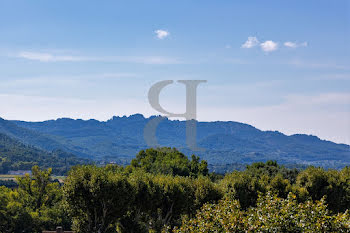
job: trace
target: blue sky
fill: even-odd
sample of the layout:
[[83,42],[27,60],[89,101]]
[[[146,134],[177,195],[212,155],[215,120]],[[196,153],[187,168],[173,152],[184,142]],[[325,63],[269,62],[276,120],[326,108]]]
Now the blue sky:
[[[349,1],[189,1],[102,1],[98,2],[78,1],[13,1],[0,1],[0,117],[35,121],[65,117],[106,120],[115,115],[127,115],[141,113],[147,116],[158,113],[148,105],[147,91],[156,81],[191,79],[209,80],[198,87],[198,119],[207,121],[228,120],[248,123],[264,130],[278,130],[287,134],[301,133],[314,134],[321,138],[350,144],[350,49],[349,45],[350,9]],[[164,89],[161,95],[161,104],[171,112],[181,112],[185,110],[184,85],[175,84]]]

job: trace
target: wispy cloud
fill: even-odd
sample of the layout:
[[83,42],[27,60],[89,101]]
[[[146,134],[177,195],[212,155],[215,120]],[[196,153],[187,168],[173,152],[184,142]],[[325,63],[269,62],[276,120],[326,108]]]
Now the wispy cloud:
[[284,43],[284,46],[287,47],[292,48],[303,47],[307,47],[308,45],[308,43],[307,42],[299,43],[287,41],[287,42]]
[[15,57],[30,60],[44,62],[83,62],[87,61],[108,62],[133,63],[162,65],[167,64],[180,64],[185,63],[177,58],[160,56],[100,56],[102,57],[96,56],[86,56],[64,55],[58,55],[51,53],[34,52],[22,51],[15,55]]
[[169,57],[155,56],[128,56],[124,57],[115,57],[114,59],[110,59],[119,62],[135,63],[148,64],[156,64],[160,65],[173,64],[183,64],[184,62],[176,58]]
[[240,47],[245,48],[252,48],[259,44],[259,42],[257,38],[255,37],[248,37],[247,41]]
[[288,62],[287,63],[287,64],[298,67],[298,68],[302,68],[321,69],[327,69],[346,70],[350,70],[350,66],[348,65],[339,64],[331,61],[329,62],[322,62],[306,61],[298,59],[295,59]]
[[112,82],[116,80],[125,79],[135,79],[141,77],[140,75],[132,73],[102,73],[98,74],[91,74],[69,75],[62,75],[40,76],[5,79],[0,82],[0,89],[5,90],[25,90],[29,92],[34,91],[39,87],[43,87],[48,88],[48,87],[63,88],[67,89],[67,86],[72,87],[79,87],[85,85],[89,83],[94,84],[99,84],[102,82],[108,83]]
[[274,51],[278,49],[278,43],[277,43],[273,41],[269,40],[267,41],[266,41],[260,44],[261,49],[265,52],[270,52]]
[[55,55],[48,53],[32,52],[28,52],[24,51],[25,52],[20,52],[17,56],[20,58],[22,58],[31,60],[35,60],[45,62],[55,62],[64,61],[68,62],[73,61],[81,61],[94,60],[93,58],[76,56]]
[[164,39],[170,35],[170,33],[168,31],[159,29],[154,31],[156,32],[155,33],[158,39]]

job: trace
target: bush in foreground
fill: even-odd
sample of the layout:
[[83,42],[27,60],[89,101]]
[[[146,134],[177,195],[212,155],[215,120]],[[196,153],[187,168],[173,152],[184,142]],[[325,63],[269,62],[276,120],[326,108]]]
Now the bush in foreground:
[[175,228],[174,232],[180,233],[201,232],[350,232],[350,216],[348,212],[331,215],[327,209],[324,199],[315,202],[309,201],[302,203],[298,203],[295,195],[290,193],[286,199],[280,198],[269,193],[258,198],[257,206],[249,208],[245,211],[241,209],[238,201],[232,201],[227,199],[221,201],[217,204],[205,204],[193,219],[184,219],[181,227]]

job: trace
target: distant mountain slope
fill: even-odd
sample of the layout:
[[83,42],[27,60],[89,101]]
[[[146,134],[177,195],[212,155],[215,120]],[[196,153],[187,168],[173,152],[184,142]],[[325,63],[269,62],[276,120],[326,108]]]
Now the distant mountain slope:
[[68,140],[63,137],[52,135],[48,135],[44,133],[27,128],[18,126],[18,125],[10,121],[0,118],[0,132],[18,140],[26,144],[33,145],[41,149],[49,151],[58,150],[64,150],[78,155],[81,157],[88,157],[89,155],[84,153],[84,148],[78,148],[74,145],[70,144],[69,140]]
[[[291,163],[312,164],[327,167],[341,167],[350,164],[350,146],[322,140],[314,136],[304,135],[296,135],[288,136],[276,131],[262,131],[249,125],[236,122],[197,122],[197,139],[199,147],[206,148],[203,152],[191,152],[186,147],[186,121],[172,121],[165,118],[159,125],[157,132],[158,141],[161,146],[169,146],[178,148],[188,155],[192,153],[199,155],[212,164],[245,163],[273,159],[283,163]],[[139,150],[147,147],[143,138],[143,130],[146,124],[152,118],[145,118],[140,114],[136,114],[129,117],[115,117],[105,122],[94,120],[76,120],[65,118],[41,122],[31,122],[15,121],[9,122],[19,127],[44,135],[48,135],[52,143],[57,143],[71,150],[75,150],[80,154],[86,154],[98,159],[129,161]]]
[[85,159],[78,158],[72,154],[59,150],[52,152],[47,152],[31,146],[26,145],[4,134],[0,133],[0,174],[6,174],[10,170],[30,170],[34,165],[38,165],[43,168],[47,168],[49,167],[53,168],[53,174],[64,174],[69,167],[78,164],[86,163],[89,161]]

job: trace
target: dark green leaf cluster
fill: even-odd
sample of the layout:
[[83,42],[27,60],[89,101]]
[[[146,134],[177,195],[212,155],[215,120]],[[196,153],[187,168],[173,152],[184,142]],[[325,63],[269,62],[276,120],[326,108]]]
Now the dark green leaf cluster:
[[140,168],[145,171],[150,173],[157,174],[167,174],[175,176],[177,175],[182,176],[189,176],[196,177],[201,175],[205,176],[208,175],[208,166],[207,162],[203,160],[201,162],[199,157],[194,155],[191,156],[191,160],[188,159],[188,157],[176,149],[172,148],[162,147],[164,148],[141,150],[131,162],[131,167],[136,168]]
[[198,178],[147,173],[142,170],[134,170],[130,173],[122,169],[110,166],[106,168],[101,168],[94,166],[80,166],[71,170],[71,171],[65,182],[63,190],[68,209],[73,221],[73,229],[78,232],[127,232],[147,232],[151,230],[159,232],[165,226],[172,226],[180,224],[182,215],[193,216],[200,207],[205,203],[219,200],[222,196],[216,185],[210,181],[208,177],[202,177]]
[[259,193],[266,193],[270,191],[282,198],[286,198],[289,192],[296,194],[299,201],[314,200],[321,200],[324,196],[330,210],[336,213],[346,211],[350,206],[350,167],[346,167],[341,170],[325,170],[322,168],[309,167],[301,171],[294,169],[288,169],[272,161],[268,161],[265,163],[255,163],[247,167],[246,171],[236,171],[226,175],[220,182],[223,194],[231,199],[239,200],[241,207],[246,208],[256,205]]

